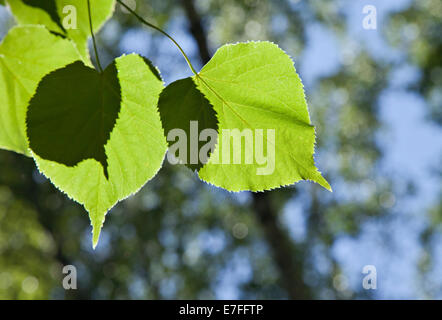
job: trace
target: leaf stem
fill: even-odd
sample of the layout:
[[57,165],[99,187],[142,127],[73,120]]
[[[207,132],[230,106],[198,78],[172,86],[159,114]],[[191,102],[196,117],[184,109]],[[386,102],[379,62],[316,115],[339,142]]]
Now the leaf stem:
[[150,23],[144,19],[140,16],[133,10],[121,0],[117,0],[117,2],[125,8],[132,14],[142,23],[158,31],[164,35],[172,41],[179,50],[183,56],[190,68],[193,73],[197,76],[198,76],[198,74],[192,64],[190,60],[182,48],[172,36],[171,36],[166,32],[160,28]]
[[90,0],[87,0],[88,8],[89,22],[90,30],[93,41],[93,45],[95,53],[96,61],[100,72],[103,73],[103,70],[100,61],[97,48],[96,41],[93,29],[92,21],[91,8],[90,4]]

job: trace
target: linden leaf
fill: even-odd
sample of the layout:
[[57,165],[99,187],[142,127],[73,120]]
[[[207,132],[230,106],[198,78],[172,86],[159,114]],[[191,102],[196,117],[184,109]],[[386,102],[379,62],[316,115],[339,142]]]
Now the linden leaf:
[[27,114],[27,133],[31,150],[40,157],[49,160],[70,166],[74,166],[86,159],[94,159],[102,164],[106,178],[108,178],[108,165],[104,147],[116,122],[120,108],[121,99],[120,86],[115,63],[110,64],[102,74],[93,69],[84,65],[80,60],[61,69],[56,70],[43,78],[39,85],[36,93],[30,102]]
[[231,191],[249,190],[254,191],[261,191],[295,183],[301,180],[312,180],[331,191],[330,186],[314,165],[315,130],[310,120],[302,84],[290,58],[277,45],[267,42],[250,42],[223,46],[194,79],[199,89],[213,105],[219,122],[219,131],[217,147],[207,163],[199,172],[200,179]]
[[54,35],[42,26],[24,26],[12,28],[0,44],[0,142],[0,148],[24,154],[29,155],[25,124],[27,106],[38,85],[39,81],[47,74],[77,60],[81,57],[72,42]]
[[[41,24],[47,27],[51,31],[65,36],[74,41],[85,63],[89,63],[89,55],[87,41],[90,36],[89,19],[88,15],[87,0],[76,1],[68,0],[6,0],[10,7],[12,12],[18,23],[23,25],[34,24]],[[92,21],[94,29],[94,32],[98,32],[105,21],[111,17],[114,11],[115,5],[115,0],[93,0],[91,4]]]
[[71,198],[84,205],[89,214],[93,230],[93,246],[97,245],[101,229],[104,222],[106,213],[118,202],[137,192],[149,180],[156,175],[162,164],[167,146],[157,106],[160,93],[163,89],[163,82],[141,56],[133,55],[123,56],[115,60],[121,91],[121,104],[118,118],[108,141],[104,147],[108,166],[108,179],[104,176],[102,164],[94,159],[84,160],[73,167],[69,167],[63,164],[41,158],[38,154],[33,154],[39,169],[56,186]]
[[[176,157],[183,163],[192,170],[199,170],[207,161],[210,154],[210,150],[215,146],[216,138],[205,134],[206,129],[218,129],[216,114],[209,102],[197,88],[191,77],[174,82],[167,86],[160,96],[159,107],[162,122],[166,133],[171,135],[169,140],[177,138],[186,140],[181,146],[178,140],[179,153]],[[203,149],[210,137],[212,140],[212,148]],[[185,136],[181,136],[180,132],[172,131],[177,129],[181,129]],[[169,148],[169,153],[175,152],[174,148]]]
[[58,14],[55,0],[23,0],[24,4],[37,8],[39,8],[47,12],[52,20],[52,21],[56,23],[59,28],[63,31],[64,34],[65,30],[61,22],[60,16]]

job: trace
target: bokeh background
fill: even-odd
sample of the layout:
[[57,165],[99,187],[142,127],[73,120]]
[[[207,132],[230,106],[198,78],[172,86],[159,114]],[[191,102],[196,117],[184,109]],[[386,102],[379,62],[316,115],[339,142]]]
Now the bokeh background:
[[[201,66],[222,44],[248,40],[269,40],[277,43],[292,57],[305,86],[312,120],[317,128],[317,165],[334,188],[333,194],[308,181],[263,194],[231,193],[206,185],[185,167],[166,165],[155,178],[136,195],[120,204],[108,214],[97,250],[92,250],[90,221],[81,206],[69,200],[36,171],[32,159],[0,150],[0,299],[258,299],[369,299],[442,298],[442,89],[442,2],[438,0],[270,0],[127,0],[141,15],[174,35],[197,65]],[[160,68],[166,83],[191,75],[184,60],[168,39],[141,25],[118,5],[114,16],[97,36],[101,59],[108,62],[123,53],[137,52],[148,57]],[[75,265],[78,271],[78,290],[65,291],[62,286],[63,265]],[[364,5],[374,5],[377,10],[377,30],[367,30],[362,26]],[[377,290],[363,290],[364,265],[374,265],[377,270]],[[15,22],[6,8],[0,6],[0,39]]]

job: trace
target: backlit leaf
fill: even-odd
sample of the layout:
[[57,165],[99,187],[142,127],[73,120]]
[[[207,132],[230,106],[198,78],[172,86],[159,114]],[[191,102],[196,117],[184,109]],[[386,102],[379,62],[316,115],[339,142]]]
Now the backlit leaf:
[[[218,50],[211,60],[194,79],[201,91],[213,105],[219,122],[218,144],[208,163],[199,171],[200,178],[207,182],[231,191],[249,190],[254,191],[263,191],[294,183],[301,180],[311,180],[330,190],[330,186],[315,167],[314,160],[315,130],[310,120],[302,84],[289,56],[274,44],[267,42],[250,42],[224,46]],[[249,130],[249,149],[245,150],[244,135],[238,153],[231,150],[233,143],[225,129],[245,133]],[[267,154],[267,160],[261,156],[266,153],[255,146],[258,140],[263,142],[261,147]],[[235,158],[229,159],[239,155],[240,163],[234,164]],[[250,162],[245,161],[246,157],[252,157]],[[227,155],[225,162],[223,156]]]
[[[87,3],[85,0],[7,0],[13,14],[19,24],[27,25],[28,24],[41,24],[47,27],[51,31],[65,36],[74,41],[85,63],[89,63],[89,57],[87,41],[90,36],[90,32]],[[115,6],[115,0],[93,0],[91,3],[92,19],[94,32],[98,32],[106,20],[112,16]],[[54,3],[56,8],[56,12],[54,12]],[[30,5],[31,1],[35,4]]]
[[47,74],[77,60],[81,57],[72,42],[54,35],[42,26],[13,27],[5,37],[0,45],[0,148],[24,154],[29,155],[25,126],[26,111],[29,100],[34,94],[40,80]]
[[97,245],[101,228],[104,222],[106,213],[118,202],[137,192],[141,187],[157,173],[162,164],[167,146],[157,106],[159,97],[163,87],[163,82],[142,57],[134,54],[117,58],[115,62],[121,89],[121,104],[118,118],[108,141],[104,147],[108,166],[108,180],[104,174],[102,164],[94,159],[84,160],[72,167],[53,161],[43,159],[37,154],[33,154],[40,171],[51,180],[53,184],[70,197],[83,205],[89,213],[93,229],[93,246]]
[[63,32],[64,34],[65,30],[61,22],[61,18],[58,14],[57,9],[56,0],[23,0],[24,4],[37,8],[44,10]]

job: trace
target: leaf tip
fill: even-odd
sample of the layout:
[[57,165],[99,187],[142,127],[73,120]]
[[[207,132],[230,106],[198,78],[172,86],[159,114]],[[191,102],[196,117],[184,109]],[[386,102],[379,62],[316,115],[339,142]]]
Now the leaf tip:
[[93,232],[92,241],[92,246],[94,250],[95,250],[98,244],[100,236],[101,230],[101,226],[97,226],[95,225],[94,224],[92,234]]
[[333,193],[333,190],[331,186],[325,178],[320,174],[319,173],[319,178],[316,180],[314,181],[316,182],[323,187],[329,191]]

